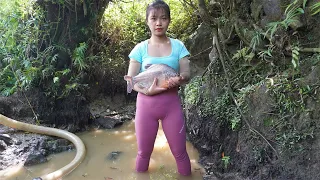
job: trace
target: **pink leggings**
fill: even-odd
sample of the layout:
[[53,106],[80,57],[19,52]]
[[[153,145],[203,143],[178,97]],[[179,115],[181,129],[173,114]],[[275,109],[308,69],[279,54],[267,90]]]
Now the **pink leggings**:
[[187,176],[191,174],[191,169],[190,160],[186,150],[186,136],[184,124],[184,119],[179,96],[178,97],[177,89],[172,89],[160,94],[153,96],[148,96],[138,93],[136,105],[135,128],[137,140],[138,148],[138,153],[136,159],[136,172],[144,172],[148,170],[149,163],[151,154],[153,150],[156,137],[159,125],[158,119],[162,120],[162,127],[170,147],[172,153],[175,158],[177,165],[179,174]]

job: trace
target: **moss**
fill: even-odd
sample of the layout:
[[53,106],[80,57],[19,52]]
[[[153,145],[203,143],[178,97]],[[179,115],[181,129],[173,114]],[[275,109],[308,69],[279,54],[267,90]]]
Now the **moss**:
[[207,76],[203,77],[198,76],[194,78],[193,78],[191,82],[187,85],[184,92],[185,92],[185,102],[188,104],[193,105],[198,107],[199,112],[202,117],[207,117],[213,115],[215,111],[215,105],[216,103],[214,99],[215,97],[212,96],[214,89],[208,88],[209,84]]
[[279,146],[281,152],[286,151],[294,153],[295,152],[299,152],[303,150],[301,143],[306,139],[313,138],[314,134],[314,126],[309,116],[308,109],[306,105],[307,98],[310,98],[314,90],[309,86],[301,85],[305,83],[300,83],[299,79],[295,79],[291,80],[286,77],[278,77],[274,79],[275,83],[269,86],[269,91],[271,91],[271,94],[276,100],[275,108],[274,113],[278,115],[273,119],[269,125],[276,130],[276,140]]
[[184,91],[185,97],[185,103],[193,106],[197,108],[199,115],[204,118],[211,118],[215,119],[222,124],[230,124],[231,129],[235,129],[240,121],[240,115],[237,110],[235,104],[234,106],[228,94],[228,91],[226,90],[221,91],[221,93],[215,92],[219,90],[214,88],[210,87],[210,82],[206,76],[202,78],[198,76],[191,80],[191,81],[186,87]]
[[199,104],[199,99],[201,92],[200,92],[202,85],[202,78],[199,76],[197,76],[193,78],[190,83],[186,85],[185,90],[184,88],[185,99],[184,99],[186,103],[191,105],[195,105]]

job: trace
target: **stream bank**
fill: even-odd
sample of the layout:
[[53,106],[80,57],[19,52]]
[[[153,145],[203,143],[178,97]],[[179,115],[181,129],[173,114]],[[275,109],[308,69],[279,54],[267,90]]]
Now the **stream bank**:
[[[44,135],[34,134],[17,130],[0,125],[0,171],[10,167],[22,164],[26,166],[34,165],[48,161],[47,157],[52,154],[74,150],[73,144],[66,140]],[[133,119],[134,111],[134,105],[129,104],[127,105],[114,99],[103,97],[101,96],[98,100],[90,104],[83,105],[83,109],[87,109],[87,114],[81,117],[83,113],[80,107],[77,112],[72,109],[66,109],[60,113],[67,116],[62,119],[75,118],[83,119],[85,117],[91,117],[86,120],[91,122],[84,126],[74,125],[72,120],[64,125],[52,123],[53,124],[45,124],[46,121],[41,121],[40,125],[50,127],[60,128],[70,132],[77,133],[92,129],[111,129],[120,126],[125,122]],[[26,94],[22,94],[17,93],[9,97],[0,97],[0,113],[6,116],[16,120],[33,124],[38,124],[36,118],[34,118],[32,110],[37,110],[38,106],[44,106],[37,104],[41,102],[38,97],[39,94],[26,92]],[[70,107],[73,107],[72,102],[78,102],[74,100],[70,102]],[[31,109],[28,102],[32,104],[34,109]],[[52,116],[54,116],[59,113],[52,113]],[[51,119],[59,118],[61,117],[51,117]],[[38,114],[39,120],[42,116]],[[62,121],[52,121],[58,123]]]

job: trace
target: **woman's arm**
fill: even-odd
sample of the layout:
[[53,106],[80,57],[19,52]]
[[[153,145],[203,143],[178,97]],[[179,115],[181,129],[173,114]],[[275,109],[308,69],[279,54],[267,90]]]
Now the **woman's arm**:
[[[133,59],[130,59],[128,71],[127,75],[131,77],[133,77],[139,74],[141,66],[141,63]],[[146,94],[147,94],[147,91],[143,89],[139,88],[137,84],[135,84],[133,88],[133,90],[134,90],[141,93]]]
[[138,75],[139,72],[141,67],[141,63],[133,59],[130,59],[128,70],[128,71],[127,75],[133,77],[137,75]]
[[169,88],[177,87],[178,86],[183,85],[189,82],[190,78],[190,70],[189,59],[186,57],[185,57],[179,60],[179,77],[174,77],[170,78],[168,84],[169,82]]
[[181,77],[180,84],[180,85],[188,83],[190,80],[190,62],[188,57],[185,57],[179,60],[180,72],[179,72]]

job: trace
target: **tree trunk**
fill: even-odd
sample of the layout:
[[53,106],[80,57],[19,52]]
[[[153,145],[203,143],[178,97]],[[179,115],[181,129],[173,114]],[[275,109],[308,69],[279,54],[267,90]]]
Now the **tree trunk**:
[[[44,51],[50,47],[54,47],[50,57],[56,57],[56,59],[52,58],[47,58],[42,62],[45,67],[51,66],[54,68],[51,74],[39,84],[40,90],[45,92],[47,95],[41,101],[36,110],[42,123],[49,124],[54,124],[57,126],[73,126],[72,129],[77,129],[82,128],[89,123],[90,112],[88,108],[86,100],[81,96],[79,96],[79,92],[71,92],[67,95],[63,95],[66,91],[66,85],[74,83],[70,79],[74,74],[78,75],[85,72],[74,69],[72,62],[72,54],[74,50],[79,44],[84,42],[87,43],[89,39],[95,36],[104,12],[110,0],[65,0],[61,1],[51,0],[38,0],[36,4],[43,10],[45,18],[42,28],[44,33],[47,33],[46,38],[39,42],[39,46],[42,51]],[[59,77],[59,83],[53,82],[53,79],[58,71],[68,70],[67,69],[71,70],[71,73]],[[76,81],[77,84],[82,82]]]
[[89,37],[91,37],[95,33],[99,23],[106,8],[110,0],[71,0],[67,0],[60,4],[55,2],[55,0],[43,1],[45,0],[38,0],[37,3],[46,13],[46,20],[49,25],[51,25],[50,40],[50,45],[53,43],[57,43],[67,45],[72,49],[77,46],[78,43],[87,41]]

